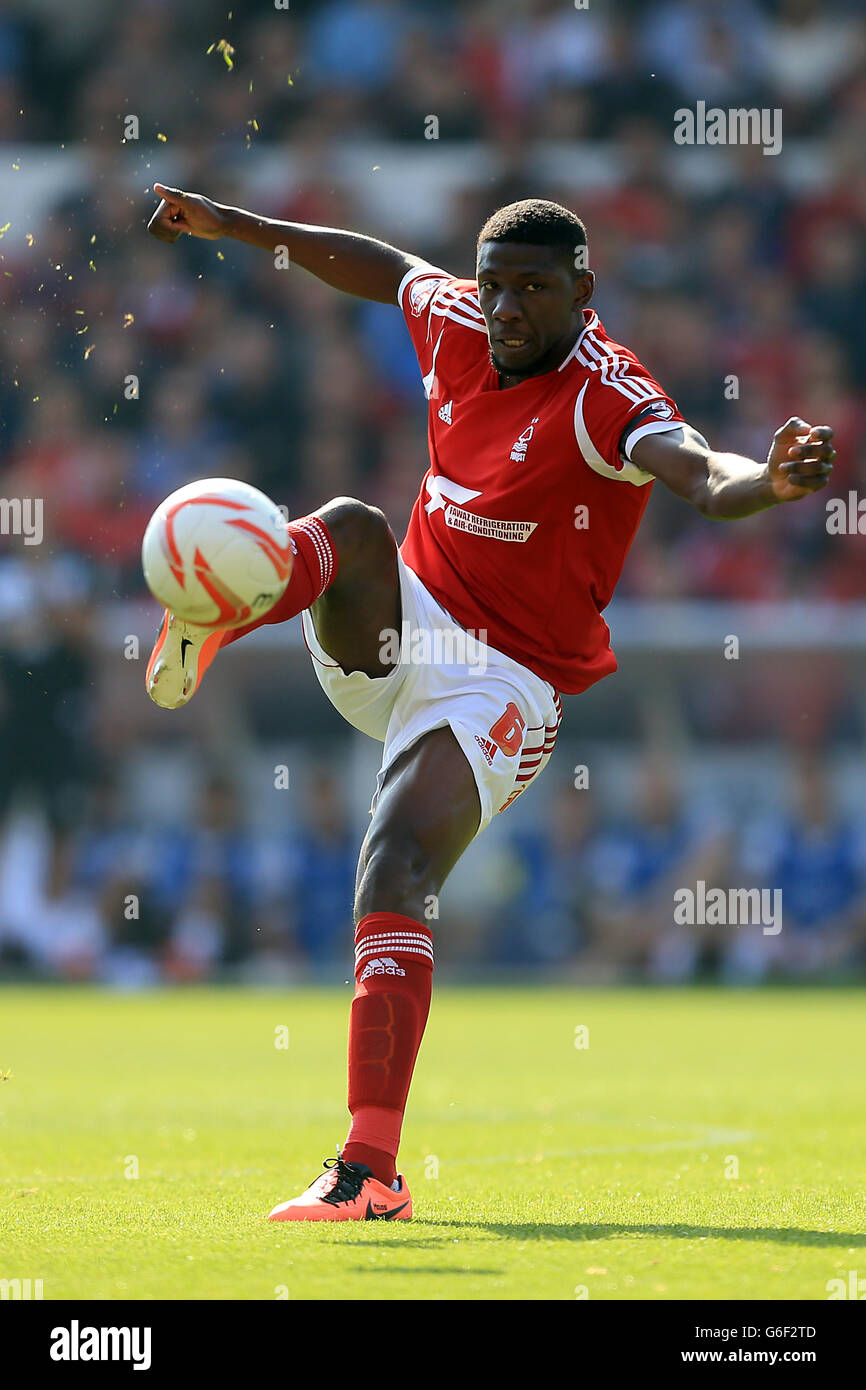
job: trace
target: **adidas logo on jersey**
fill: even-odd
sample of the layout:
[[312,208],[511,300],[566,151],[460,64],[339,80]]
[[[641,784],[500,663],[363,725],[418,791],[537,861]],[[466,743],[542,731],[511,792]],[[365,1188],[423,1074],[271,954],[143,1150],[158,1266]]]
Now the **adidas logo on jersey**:
[[453,401],[449,400],[448,402],[439,408],[438,413],[439,418],[445,423],[449,425],[452,423],[452,411]]
[[533,436],[534,430],[534,424],[538,422],[539,417],[534,417],[530,425],[522,433],[515,442],[510,453],[510,460],[517,462],[525,462],[528,445]]
[[371,959],[366,966],[361,976],[361,983],[370,976],[379,975],[405,976],[405,970],[398,965],[392,958],[385,957]]

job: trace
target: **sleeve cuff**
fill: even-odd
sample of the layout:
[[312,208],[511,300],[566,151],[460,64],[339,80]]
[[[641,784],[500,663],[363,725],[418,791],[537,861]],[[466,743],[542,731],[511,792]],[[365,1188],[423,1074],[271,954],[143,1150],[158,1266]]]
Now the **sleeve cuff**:
[[684,424],[680,421],[651,421],[634,429],[627,437],[621,452],[632,463],[632,450],[635,443],[645,435],[660,433],[670,433],[682,430]]

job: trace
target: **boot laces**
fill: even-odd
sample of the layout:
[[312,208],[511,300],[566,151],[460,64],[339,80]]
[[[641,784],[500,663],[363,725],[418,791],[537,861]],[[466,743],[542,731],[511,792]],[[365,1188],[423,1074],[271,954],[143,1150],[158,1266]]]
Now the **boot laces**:
[[346,1201],[351,1201],[358,1197],[368,1174],[357,1166],[345,1161],[339,1154],[336,1158],[325,1160],[323,1166],[331,1175],[331,1183],[328,1191],[321,1199],[334,1205]]

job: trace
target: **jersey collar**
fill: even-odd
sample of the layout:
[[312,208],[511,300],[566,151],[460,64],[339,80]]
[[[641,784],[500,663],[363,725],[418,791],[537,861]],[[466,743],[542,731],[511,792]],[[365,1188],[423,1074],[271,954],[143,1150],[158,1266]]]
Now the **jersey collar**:
[[575,358],[587,333],[599,327],[598,314],[593,310],[583,309],[584,327],[567,355],[556,371],[562,371],[569,361]]

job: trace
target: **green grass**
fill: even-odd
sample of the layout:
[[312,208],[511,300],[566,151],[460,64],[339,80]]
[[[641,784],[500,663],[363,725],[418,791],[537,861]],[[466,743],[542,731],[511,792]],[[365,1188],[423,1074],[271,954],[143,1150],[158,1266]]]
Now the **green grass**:
[[[419,1061],[400,1159],[416,1201],[412,1223],[290,1226],[263,1220],[271,1205],[301,1191],[344,1135],[346,989],[270,993],[210,990],[119,996],[88,989],[0,991],[0,1069],[14,1072],[0,1087],[0,1278],[43,1278],[45,1299],[274,1299],[282,1287],[291,1299],[572,1299],[581,1285],[592,1299],[825,1299],[827,1280],[866,1267],[862,1145],[864,1018],[862,993],[439,989]],[[589,1049],[574,1048],[575,1025],[589,1026]],[[289,1027],[289,1049],[274,1047],[275,1028]]]

